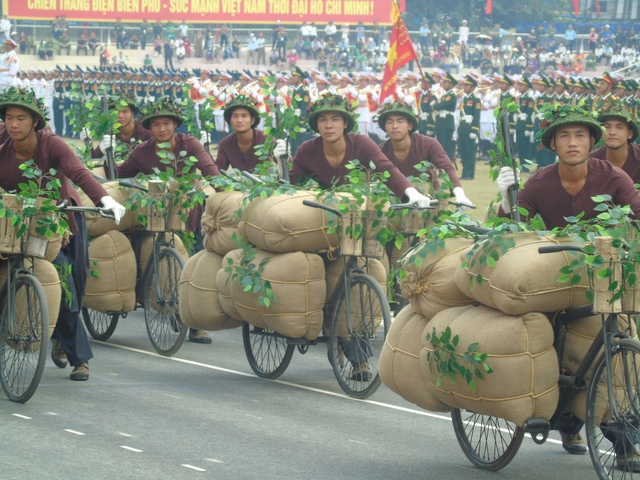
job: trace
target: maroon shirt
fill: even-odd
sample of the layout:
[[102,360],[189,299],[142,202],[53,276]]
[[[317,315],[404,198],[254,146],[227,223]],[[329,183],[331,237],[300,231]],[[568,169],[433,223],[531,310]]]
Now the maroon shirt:
[[[48,129],[44,129],[37,132],[37,143],[33,158],[35,164],[44,172],[48,172],[52,168],[57,170],[56,176],[61,182],[60,197],[75,205],[81,205],[79,195],[72,186],[70,180],[80,187],[95,204],[99,204],[101,198],[109,195],[98,181],[93,178],[90,172],[78,158],[71,149],[63,140]],[[0,145],[0,187],[8,191],[18,190],[18,184],[29,181],[23,175],[19,167],[20,163],[16,158],[13,139],[9,138]],[[72,234],[78,233],[74,216],[70,215],[67,220]]]
[[253,129],[253,138],[251,148],[244,152],[240,150],[236,132],[233,133],[224,138],[220,143],[218,149],[218,155],[215,164],[220,169],[226,169],[231,166],[242,171],[252,172],[260,161],[259,157],[255,153],[255,146],[264,144],[266,137],[262,131]]
[[[380,145],[380,149],[389,160],[406,176],[413,176],[417,177],[422,173],[414,167],[425,160],[431,163],[436,169],[445,171],[448,175],[454,187],[463,187],[448,156],[439,142],[434,138],[419,134],[410,134],[411,146],[407,158],[403,161],[399,161],[395,156],[391,140],[388,140]],[[430,176],[431,182],[436,190],[440,185],[439,179],[429,169],[427,172]]]
[[[624,164],[620,168],[628,174],[635,183],[640,183],[640,145],[631,143],[633,144],[628,144],[629,148],[627,159]],[[606,153],[607,147],[603,146],[591,152],[590,157],[606,160]]]
[[[115,136],[117,141],[119,141],[128,145],[129,151],[124,156],[131,152],[136,146],[152,137],[151,132],[143,127],[137,119],[134,119],[134,130],[129,140],[125,140],[120,132]],[[104,156],[98,145],[91,150],[91,158],[101,158]]]
[[[640,218],[640,195],[636,189],[632,180],[625,172],[605,161],[589,158],[587,178],[584,186],[576,195],[570,195],[561,184],[558,163],[540,168],[525,183],[523,189],[519,191],[518,198],[519,206],[525,208],[529,213],[529,217],[533,217],[536,213],[541,216],[547,228],[563,227],[568,224],[564,217],[575,216],[584,211],[584,219],[593,219],[600,213],[593,209],[597,205],[590,197],[601,194],[607,194],[611,196],[614,204],[622,206],[629,205],[634,213],[630,216],[635,219]],[[500,207],[498,215],[504,217],[508,216]]]
[[372,162],[376,167],[375,172],[389,172],[390,176],[386,183],[398,198],[402,198],[406,189],[413,186],[407,179],[381,151],[372,139],[366,136],[352,133],[345,135],[346,145],[346,151],[343,161],[337,168],[333,168],[328,162],[324,154],[322,137],[318,137],[305,142],[299,147],[293,160],[293,164],[290,174],[291,184],[298,184],[303,182],[307,176],[311,176],[324,188],[329,188],[333,185],[341,185],[345,183],[350,171],[346,167],[349,161],[357,159],[365,166]]
[[[157,168],[161,171],[165,171],[168,165],[161,163],[160,158],[156,153],[157,141],[152,137],[134,149],[124,163],[118,167],[118,178],[125,178],[135,177],[139,172],[148,175],[153,173],[153,169]],[[205,177],[216,176],[220,174],[212,159],[197,139],[190,135],[179,133],[174,133],[175,145],[173,152],[176,158],[180,157],[180,152],[186,152],[185,157],[195,156],[197,164],[190,170],[191,174],[197,167]],[[187,230],[191,232],[195,231],[200,222],[202,214],[202,205],[197,205],[192,211],[188,218]],[[180,160],[177,164],[177,172],[181,171],[185,166],[184,160]]]

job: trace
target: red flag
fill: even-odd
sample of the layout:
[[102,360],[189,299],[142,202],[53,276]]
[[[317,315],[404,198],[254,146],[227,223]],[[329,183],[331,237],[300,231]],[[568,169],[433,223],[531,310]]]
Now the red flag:
[[486,15],[491,15],[492,13],[492,0],[487,0],[485,12]]
[[573,0],[574,12],[574,13],[576,17],[579,16],[580,10],[580,0]]
[[407,29],[402,19],[397,2],[394,1],[392,6],[391,19],[393,24],[388,55],[382,82],[379,103],[381,105],[386,97],[395,93],[397,85],[397,74],[400,68],[416,58],[417,60],[417,56]]

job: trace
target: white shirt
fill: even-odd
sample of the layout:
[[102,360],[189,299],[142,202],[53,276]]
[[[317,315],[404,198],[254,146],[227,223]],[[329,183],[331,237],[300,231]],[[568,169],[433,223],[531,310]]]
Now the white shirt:
[[14,49],[0,55],[0,84],[3,90],[7,88],[15,83],[16,75],[19,70],[19,63],[18,56]]
[[2,34],[6,37],[10,37],[9,36],[11,29],[11,24],[10,20],[3,18],[0,21],[0,34]]

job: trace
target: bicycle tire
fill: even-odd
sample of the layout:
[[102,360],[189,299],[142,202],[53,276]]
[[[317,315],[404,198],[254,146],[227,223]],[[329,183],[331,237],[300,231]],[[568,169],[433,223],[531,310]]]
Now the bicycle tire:
[[[615,403],[616,414],[611,416],[607,384],[609,376],[607,372],[605,354],[601,355],[595,365],[591,382],[588,389],[586,408],[586,435],[591,459],[599,479],[622,479],[633,478],[633,472],[618,469],[614,441],[632,438],[633,442],[622,442],[617,447],[622,454],[637,454],[640,443],[640,342],[632,339],[620,339],[615,342],[612,353],[612,363],[615,394]],[[635,478],[640,478],[637,473]]]
[[[184,341],[188,327],[181,322],[179,314],[179,303],[178,286],[180,275],[185,263],[184,259],[176,249],[170,247],[160,250],[158,262],[160,273],[156,272],[154,262],[149,266],[144,291],[144,302],[145,322],[149,338],[155,350],[163,356],[170,356],[176,353]],[[160,281],[160,291],[162,297],[159,301],[156,297],[156,281],[159,277]]]
[[14,315],[10,320],[7,303],[3,307],[0,322],[0,383],[7,397],[13,402],[26,403],[36,391],[43,373],[47,354],[47,349],[49,338],[49,320],[48,307],[45,294],[41,284],[36,277],[28,274],[16,278]]
[[[378,365],[383,345],[391,323],[391,314],[386,294],[378,282],[368,274],[358,274],[351,279],[350,300],[351,312],[347,312],[346,290],[340,293],[337,299],[329,333],[328,349],[330,362],[339,385],[346,394],[355,398],[367,398],[375,392],[380,384]],[[364,364],[368,367],[364,372],[357,373]],[[351,352],[344,352],[345,347]],[[347,321],[348,316],[352,321]]]
[[107,341],[113,334],[117,326],[120,315],[118,314],[110,314],[99,312],[95,310],[83,307],[82,312],[84,323],[91,337],[100,341]]
[[515,456],[521,446],[524,436],[524,430],[501,418],[478,414],[465,410],[467,417],[463,419],[463,412],[459,409],[454,409],[451,413],[455,435],[466,457],[476,466],[484,470],[497,471],[507,466]]
[[242,328],[243,343],[247,359],[251,368],[257,376],[267,379],[275,379],[281,376],[285,371],[289,365],[295,350],[295,346],[287,343],[286,339],[271,331],[245,323]]

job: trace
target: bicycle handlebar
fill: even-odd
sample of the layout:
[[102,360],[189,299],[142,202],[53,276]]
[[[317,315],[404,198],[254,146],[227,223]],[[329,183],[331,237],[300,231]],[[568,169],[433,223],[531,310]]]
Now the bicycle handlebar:
[[308,200],[303,200],[303,205],[315,208],[319,208],[329,212],[339,217],[341,216],[341,213],[336,209],[320,203],[315,202]]
[[390,208],[392,210],[409,209],[418,210],[426,210],[435,208],[439,204],[439,200],[435,199],[431,199],[430,206],[426,207],[420,207],[412,203],[406,203],[391,205]]
[[67,200],[63,200],[57,207],[60,211],[76,212],[89,213],[97,213],[103,217],[111,219],[115,219],[112,211],[99,207],[69,206]]
[[539,254],[554,253],[566,251],[574,251],[583,252],[583,248],[577,245],[567,244],[563,245],[558,245],[539,247],[538,250]]
[[122,180],[118,180],[118,184],[123,187],[137,189],[146,192],[148,192],[148,188],[133,182],[132,180],[128,179],[124,179]]

